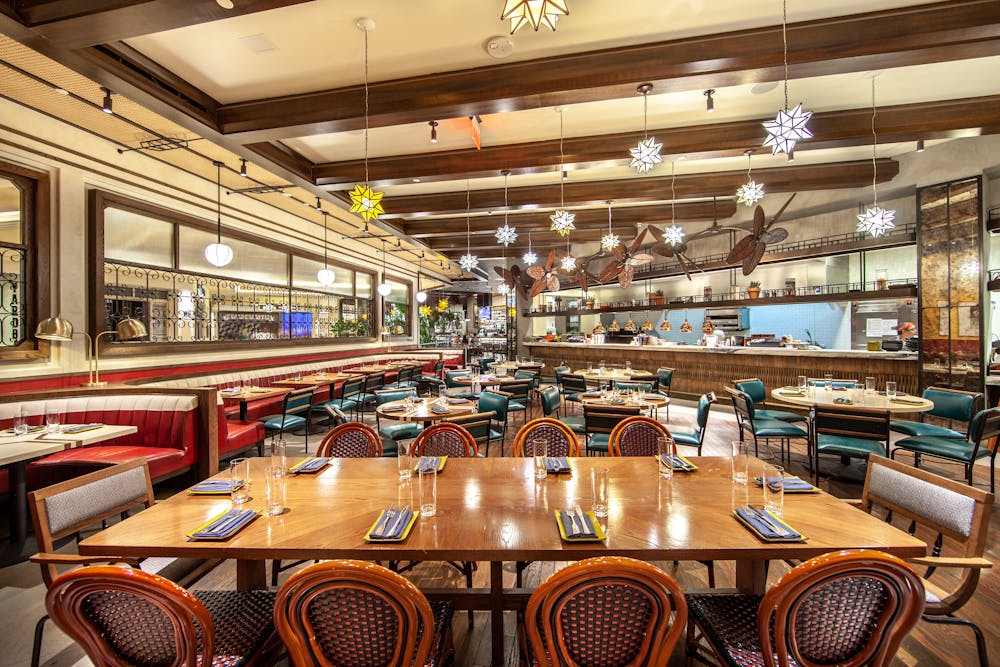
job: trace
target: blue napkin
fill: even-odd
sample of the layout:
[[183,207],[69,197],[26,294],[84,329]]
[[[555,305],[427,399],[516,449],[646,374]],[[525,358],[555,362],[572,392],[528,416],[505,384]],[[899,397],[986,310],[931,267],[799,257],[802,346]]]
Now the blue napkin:
[[849,398],[845,397],[839,397],[834,399],[833,403],[839,404],[852,405],[853,401]]
[[228,537],[237,532],[258,516],[257,512],[252,509],[235,509],[227,512],[207,526],[190,535],[190,537],[204,539],[216,539]]
[[401,411],[407,408],[404,404],[387,404],[382,406],[382,409],[384,412]]
[[446,399],[449,404],[454,405],[465,404],[470,402],[470,400],[466,398],[456,397]]
[[782,478],[768,478],[767,482],[769,487],[776,489],[783,486],[784,490],[789,492],[800,491],[812,491],[816,488],[810,483],[797,477],[784,477]]
[[[689,472],[696,469],[694,465],[686,461],[677,455],[671,455],[669,461],[672,469],[678,471]],[[668,460],[667,455],[662,455],[661,458],[665,464]]]
[[312,458],[289,471],[293,473],[306,473],[317,472],[327,465],[328,459],[324,457],[318,457],[316,458]]
[[[36,425],[32,426],[28,426],[26,433],[33,433],[46,429],[45,425]],[[12,435],[16,434],[13,428],[9,428],[4,430],[4,434]]]
[[93,430],[103,427],[104,423],[89,423],[87,424],[83,424],[66,426],[61,429],[61,432],[72,434]]
[[449,408],[445,406],[439,405],[435,405],[430,408],[432,413],[439,414],[446,414],[450,412]]
[[402,537],[413,515],[413,511],[408,509],[400,510],[387,509],[384,513],[375,529],[368,535],[372,539],[398,539]]
[[[802,535],[784,525],[778,519],[768,512],[742,507],[734,511],[741,521],[748,525],[764,539],[771,541],[802,541]],[[780,532],[776,531],[757,515],[758,512],[767,516],[771,523],[780,528]]]
[[[190,493],[211,494],[229,494],[232,490],[232,485],[230,480],[206,480],[199,483],[190,489]],[[242,480],[238,480],[235,488],[239,488],[243,486]]]
[[426,472],[438,470],[441,462],[441,457],[423,456],[420,459],[416,467],[417,472],[424,471]]
[[547,472],[555,474],[570,471],[570,467],[566,457],[545,457],[545,465]]
[[[578,514],[572,513],[565,511],[560,511],[560,517],[566,536],[570,538],[596,538],[597,534],[592,524],[588,515],[582,512]],[[575,517],[582,517],[583,527],[580,526],[580,521],[575,519]]]

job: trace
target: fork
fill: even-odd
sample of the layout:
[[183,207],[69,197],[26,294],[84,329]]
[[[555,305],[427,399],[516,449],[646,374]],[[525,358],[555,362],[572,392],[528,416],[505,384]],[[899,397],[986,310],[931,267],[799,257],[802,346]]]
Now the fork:
[[392,535],[397,535],[404,526],[402,524],[403,519],[407,516],[407,510],[409,510],[409,505],[407,505],[402,508],[398,510],[396,518],[392,528],[389,534]]
[[395,517],[396,510],[392,509],[388,509],[384,511],[383,515],[372,532],[374,534],[385,534],[386,525]]
[[586,535],[592,534],[590,530],[588,530],[587,525],[584,520],[582,511],[579,505],[575,505],[573,517],[575,523],[579,525],[579,530],[577,531],[581,534]]

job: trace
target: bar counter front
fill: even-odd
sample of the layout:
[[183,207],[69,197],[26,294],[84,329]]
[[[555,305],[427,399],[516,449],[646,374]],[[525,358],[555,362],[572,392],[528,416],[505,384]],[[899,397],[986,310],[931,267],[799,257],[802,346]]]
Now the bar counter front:
[[834,350],[804,350],[785,348],[719,347],[714,348],[686,345],[643,345],[534,342],[525,344],[533,358],[541,358],[549,369],[564,363],[575,370],[587,367],[588,362],[596,366],[602,360],[608,364],[622,365],[630,361],[633,368],[654,371],[659,367],[668,367],[676,369],[672,379],[671,393],[693,397],[712,391],[722,396],[723,389],[737,379],[758,377],[769,387],[795,385],[799,375],[822,378],[828,372],[835,377],[863,381],[865,377],[875,377],[880,388],[887,381],[896,381],[900,391],[915,394],[919,392],[919,375],[918,355],[914,352],[902,352]]

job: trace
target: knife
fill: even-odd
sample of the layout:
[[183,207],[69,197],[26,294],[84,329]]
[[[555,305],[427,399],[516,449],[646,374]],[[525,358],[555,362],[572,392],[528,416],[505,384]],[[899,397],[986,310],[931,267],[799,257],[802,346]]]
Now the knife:
[[215,535],[224,535],[243,519],[243,510],[231,510],[228,517],[224,517],[215,527],[211,526],[200,532]]
[[395,517],[395,510],[388,509],[384,511],[383,516],[382,516],[372,532],[373,535],[384,535],[386,526],[391,519]]
[[579,505],[576,505],[574,512],[574,518],[575,522],[579,524],[579,534],[586,536],[593,534],[588,528],[583,518],[583,514]]
[[791,533],[771,520],[766,511],[748,505],[747,510],[760,521],[769,527],[771,531],[780,536],[787,536]]
[[401,536],[401,530],[405,527],[402,523],[404,519],[408,519],[407,511],[410,509],[408,505],[401,509],[398,513],[394,523],[389,533],[390,536]]

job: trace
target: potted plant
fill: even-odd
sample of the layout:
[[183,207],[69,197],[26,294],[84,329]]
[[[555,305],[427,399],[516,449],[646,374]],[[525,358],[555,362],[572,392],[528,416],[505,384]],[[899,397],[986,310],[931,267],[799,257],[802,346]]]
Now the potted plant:
[[759,281],[751,281],[748,286],[747,291],[748,297],[751,299],[755,299],[759,298],[760,293],[761,289]]
[[664,296],[662,290],[657,290],[654,292],[647,292],[647,300],[649,305],[663,305],[664,301]]

